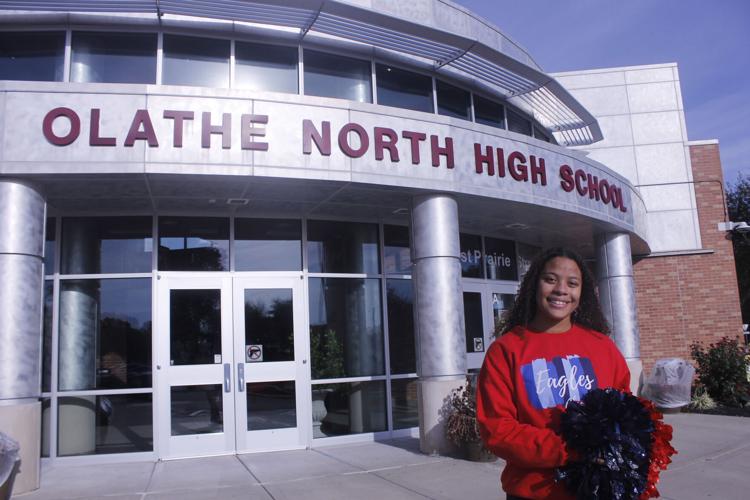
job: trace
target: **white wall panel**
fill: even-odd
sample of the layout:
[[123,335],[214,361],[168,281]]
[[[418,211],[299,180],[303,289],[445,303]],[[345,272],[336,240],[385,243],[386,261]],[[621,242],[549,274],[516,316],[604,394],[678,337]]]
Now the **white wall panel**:
[[649,231],[649,242],[652,252],[662,252],[684,250],[688,250],[700,248],[700,243],[696,234],[696,229],[694,225],[694,212],[690,210],[682,210],[680,211],[675,211],[648,213],[647,216]]
[[674,82],[659,82],[646,84],[630,85],[627,88],[630,112],[635,113],[674,110],[678,110],[678,102]]
[[633,130],[632,131],[634,143],[639,145],[648,144],[654,144],[670,142],[682,142],[683,137],[679,111],[667,111],[665,112],[636,114],[631,116]]
[[673,143],[639,146],[634,147],[638,169],[639,184],[646,184],[689,181],[683,143]]
[[582,105],[588,109],[596,109],[599,116],[629,114],[628,98],[625,86],[618,86],[593,88],[577,89],[571,91],[571,93]]

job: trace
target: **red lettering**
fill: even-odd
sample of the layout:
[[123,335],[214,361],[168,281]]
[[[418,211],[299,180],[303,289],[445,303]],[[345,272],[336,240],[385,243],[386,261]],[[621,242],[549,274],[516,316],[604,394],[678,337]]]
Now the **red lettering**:
[[[526,159],[522,153],[515,151],[508,156],[508,168],[510,173],[514,180],[528,182],[528,171],[526,163],[525,165]],[[518,161],[521,164],[517,164]]]
[[547,186],[545,162],[543,158],[538,158],[538,166],[537,163],[537,159],[534,155],[530,155],[530,170],[533,184],[537,184],[539,179],[541,180],[541,186]]
[[610,194],[610,189],[609,191],[610,185],[606,180],[602,179],[599,183],[598,189],[601,200],[604,204],[609,204],[611,199]]
[[566,192],[571,192],[575,187],[575,183],[573,179],[573,170],[569,165],[565,164],[560,167],[559,172],[561,180],[561,185],[562,189]]
[[504,178],[506,174],[505,161],[504,150],[501,148],[496,148],[497,157],[498,177]]
[[490,176],[494,176],[495,172],[494,157],[492,146],[486,146],[485,150],[485,154],[482,154],[482,148],[480,143],[474,143],[475,169],[477,174],[482,174],[484,170],[484,164],[487,164],[487,174]]
[[586,179],[586,173],[579,169],[575,173],[574,178],[575,176],[575,181],[576,189],[579,195],[584,196],[588,193],[587,189],[583,183]]
[[100,116],[101,110],[97,108],[93,108],[91,111],[89,142],[90,146],[116,146],[116,139],[113,137],[100,137],[99,133],[100,131]]
[[331,156],[331,137],[330,122],[326,121],[322,121],[322,133],[317,130],[311,120],[305,119],[303,122],[303,154],[311,154],[312,150],[312,143],[314,142],[320,154],[327,156]]
[[621,188],[617,187],[618,188],[615,188],[619,202],[619,207],[620,211],[624,213],[627,212],[627,208],[624,203],[624,200]]
[[222,114],[222,125],[211,125],[211,112],[202,112],[202,131],[201,148],[210,148],[211,142],[211,136],[214,134],[220,134],[222,137],[222,149],[231,149],[231,114],[227,113]]
[[446,156],[447,169],[454,169],[454,164],[453,140],[450,136],[445,138],[445,147],[440,147],[438,143],[439,139],[437,135],[430,135],[431,142],[432,164],[433,167],[440,167],[440,156]]
[[384,156],[384,151],[386,148],[389,152],[391,162],[399,162],[399,154],[396,145],[398,138],[397,132],[389,128],[375,127],[374,130],[374,136],[375,156],[376,160],[383,160]]
[[256,123],[263,124],[268,124],[268,115],[243,114],[241,117],[241,149],[245,150],[268,151],[268,142],[257,142],[253,140],[253,137],[265,137],[265,128],[251,126]]
[[[42,127],[44,136],[51,144],[59,146],[66,146],[74,142],[78,137],[80,133],[80,118],[72,109],[65,107],[58,107],[48,112],[44,117]],[[57,136],[53,130],[53,124],[56,119],[63,116],[69,120],[70,125],[70,129],[66,135],[62,136]]]
[[[347,123],[340,131],[338,135],[338,141],[340,149],[348,156],[352,158],[358,158],[364,155],[369,147],[369,138],[365,130],[361,125],[354,123]],[[352,148],[348,141],[349,136],[349,132],[354,132],[359,136],[360,145],[358,149]]]
[[153,126],[148,111],[144,109],[138,109],[135,114],[123,146],[129,147],[133,147],[136,140],[147,140],[149,147],[158,147],[158,143]]
[[420,157],[419,142],[426,140],[426,134],[417,132],[403,131],[402,133],[402,137],[409,140],[411,144],[411,163],[415,165],[420,164]]
[[591,174],[587,174],[588,187],[589,199],[595,199],[599,202],[598,179],[596,176],[592,176]]
[[173,146],[180,149],[183,145],[183,125],[185,120],[194,120],[194,113],[190,111],[165,110],[163,116],[166,119],[174,119],[173,136]]

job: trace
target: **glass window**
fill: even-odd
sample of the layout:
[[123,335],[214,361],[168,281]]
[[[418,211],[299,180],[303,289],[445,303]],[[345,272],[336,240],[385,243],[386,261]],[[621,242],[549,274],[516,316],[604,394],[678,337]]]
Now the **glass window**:
[[[261,362],[294,361],[294,355],[293,297],[291,289],[244,289],[245,336],[245,347],[261,346]],[[256,361],[251,359],[245,359],[246,362]]]
[[534,257],[541,251],[540,247],[524,244],[519,242],[517,245],[518,276],[521,281],[528,270]]
[[213,385],[175,386],[170,387],[171,436],[177,436],[197,434],[220,433],[224,431],[223,420],[223,387],[219,384]]
[[91,32],[73,32],[72,37],[71,82],[138,83],[156,83],[156,65],[157,35],[153,33],[113,33]]
[[320,379],[380,375],[384,375],[384,347],[382,321],[380,280],[374,279],[325,278],[309,278],[310,321],[310,338],[312,365],[312,379]]
[[309,272],[318,273],[356,273],[375,274],[379,273],[379,251],[378,225],[374,224],[346,222],[318,221],[310,220],[307,225],[308,240],[307,245],[308,268]]
[[418,380],[415,378],[397,379],[391,381],[392,410],[393,416],[393,430],[417,427],[419,426],[418,409],[418,397],[417,388]]
[[472,278],[483,278],[482,251],[482,245],[481,236],[460,233],[460,260],[462,271],[462,276]]
[[400,226],[384,225],[384,261],[385,273],[394,274],[411,274],[412,265],[410,251],[409,228],[404,226]]
[[51,398],[41,398],[41,410],[42,414],[41,423],[41,457],[50,457],[51,429],[51,420],[50,416],[51,406]]
[[235,42],[235,77],[234,88],[291,93],[298,93],[298,47],[275,46],[262,44],[242,42]]
[[56,228],[56,219],[52,218],[47,218],[46,221],[44,250],[44,271],[45,275],[52,275],[54,272],[55,250]]
[[459,118],[470,119],[470,96],[469,92],[444,82],[437,80],[436,86],[438,109],[438,114]]
[[332,436],[383,431],[387,430],[385,381],[364,381],[336,384],[314,385],[312,389],[313,411],[313,437],[318,438]]
[[297,426],[295,381],[273,381],[267,382],[246,384],[247,400],[247,431],[286,428],[293,428]]
[[65,397],[59,398],[58,441],[58,456],[67,456],[93,454],[108,454],[153,451],[152,394],[129,394],[127,395],[108,395]]
[[416,373],[416,362],[413,314],[413,289],[411,280],[388,279],[386,283],[387,289],[387,307],[389,334],[389,346],[391,374]]
[[59,389],[66,390],[113,389],[151,387],[151,278],[140,279],[66,280],[61,282],[60,295],[59,344]]
[[516,260],[515,242],[510,240],[505,240],[485,237],[485,252],[484,256],[486,265],[487,278],[495,280],[505,280],[516,281],[518,277],[518,268]]
[[186,85],[225,88],[229,87],[229,66],[230,42],[226,40],[193,37],[165,34],[163,38],[163,68],[162,83],[168,85]]
[[547,142],[551,142],[551,140],[548,134],[542,130],[542,129],[535,125],[533,128],[534,132],[534,137],[540,140]]
[[65,48],[65,32],[6,32],[0,34],[0,80],[56,81],[63,81],[64,54]]
[[159,217],[159,239],[158,270],[191,271],[229,271],[229,219],[214,217]]
[[532,135],[532,126],[531,121],[520,114],[510,109],[507,110],[508,126],[508,130],[525,135],[530,136]]
[[463,292],[465,329],[466,345],[466,351],[469,353],[484,351],[484,338],[483,317],[482,298],[481,293],[475,292]]
[[432,113],[434,111],[432,77],[377,63],[376,68],[378,104]]
[[53,298],[53,281],[45,281],[44,285],[43,324],[43,345],[42,368],[42,392],[50,392],[51,388],[52,339],[52,320]]
[[338,98],[361,102],[372,102],[371,75],[371,63],[367,61],[310,50],[304,50],[304,86],[306,95]]
[[474,108],[475,122],[478,123],[499,128],[505,128],[505,124],[504,109],[503,105],[476,95],[475,93],[474,98]]
[[86,218],[64,218],[62,224],[62,241],[61,274],[133,273],[140,272],[150,272],[152,268],[152,217],[88,217]]
[[235,219],[235,270],[240,271],[293,271],[302,269],[301,221],[297,220],[273,219]]
[[221,310],[220,297],[221,291],[217,289],[172,289],[170,293],[170,365],[200,365],[221,363]]
[[500,335],[505,325],[505,320],[504,316],[507,310],[512,309],[515,298],[514,294],[505,294],[494,292],[493,291],[492,296],[493,305],[492,303],[494,324],[494,332],[495,336]]

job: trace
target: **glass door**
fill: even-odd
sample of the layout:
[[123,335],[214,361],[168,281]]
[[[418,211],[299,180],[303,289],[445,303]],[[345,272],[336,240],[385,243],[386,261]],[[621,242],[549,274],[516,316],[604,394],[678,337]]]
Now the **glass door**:
[[242,452],[302,448],[307,441],[302,422],[310,422],[309,408],[309,376],[306,341],[303,312],[302,281],[299,276],[285,277],[235,278],[234,283],[234,351],[236,379],[235,405],[236,409],[237,451]]
[[478,370],[481,366],[486,352],[490,345],[495,339],[496,331],[502,327],[503,313],[512,306],[517,286],[516,284],[491,283],[477,283],[463,282],[463,296],[467,359],[467,370]]

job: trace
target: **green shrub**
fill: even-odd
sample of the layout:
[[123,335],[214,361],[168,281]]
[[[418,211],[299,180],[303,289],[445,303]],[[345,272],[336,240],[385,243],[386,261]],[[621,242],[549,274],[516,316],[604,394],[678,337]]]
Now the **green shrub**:
[[747,365],[745,348],[739,344],[737,340],[725,337],[715,343],[711,343],[707,348],[700,343],[693,343],[690,347],[691,356],[697,363],[697,371],[699,383],[703,386],[710,397],[720,404],[735,407],[740,407],[750,402],[750,384],[747,379]]

